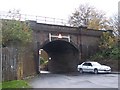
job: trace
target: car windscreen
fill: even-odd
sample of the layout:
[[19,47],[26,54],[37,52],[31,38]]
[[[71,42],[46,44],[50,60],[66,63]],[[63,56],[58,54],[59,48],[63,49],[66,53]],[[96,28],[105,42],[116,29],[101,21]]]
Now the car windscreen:
[[99,66],[102,65],[97,62],[92,62],[92,65],[95,66]]
[[91,63],[85,63],[82,65],[87,66],[92,66]]

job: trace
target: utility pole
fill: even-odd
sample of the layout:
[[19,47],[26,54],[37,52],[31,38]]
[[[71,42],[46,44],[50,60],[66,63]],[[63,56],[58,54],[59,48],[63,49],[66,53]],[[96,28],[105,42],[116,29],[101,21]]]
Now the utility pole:
[[[2,21],[0,17],[0,83],[2,83]],[[0,84],[0,90],[2,89],[2,84]]]
[[118,3],[118,26],[119,38],[120,36],[120,0]]

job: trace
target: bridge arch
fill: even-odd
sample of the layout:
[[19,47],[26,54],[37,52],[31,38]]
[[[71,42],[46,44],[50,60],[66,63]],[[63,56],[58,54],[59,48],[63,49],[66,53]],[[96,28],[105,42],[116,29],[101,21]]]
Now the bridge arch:
[[77,45],[76,45],[71,42],[66,41],[62,40],[54,40],[50,42],[48,41],[44,42],[44,44],[40,46],[42,47],[39,49],[42,49],[47,52],[48,56],[49,56],[48,65],[48,70],[52,73],[61,73],[76,72],[77,70],[77,65],[79,61],[79,49],[77,47]]

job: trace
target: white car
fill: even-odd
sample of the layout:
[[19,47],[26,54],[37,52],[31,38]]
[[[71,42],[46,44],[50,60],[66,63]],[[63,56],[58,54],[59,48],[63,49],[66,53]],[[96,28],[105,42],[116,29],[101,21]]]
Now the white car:
[[77,68],[80,73],[87,72],[92,72],[96,74],[99,73],[110,73],[111,72],[111,68],[108,66],[99,64],[98,62],[90,61],[85,61],[87,62],[83,62],[80,66],[79,64]]

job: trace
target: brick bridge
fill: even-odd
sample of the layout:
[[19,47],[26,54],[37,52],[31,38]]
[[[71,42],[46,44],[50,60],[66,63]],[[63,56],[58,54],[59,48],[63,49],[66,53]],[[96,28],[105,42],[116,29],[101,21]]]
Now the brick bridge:
[[89,30],[85,27],[74,27],[66,26],[56,25],[48,24],[38,23],[35,21],[30,21],[30,25],[33,31],[34,43],[34,55],[36,63],[37,71],[38,73],[39,71],[39,50],[42,49],[47,52],[49,59],[48,64],[48,68],[50,72],[55,73],[62,73],[71,72],[75,72],[78,64],[79,63],[83,61],[88,58],[90,57],[88,56],[95,54],[98,49],[98,43],[99,39],[102,34],[102,31],[94,30]]

